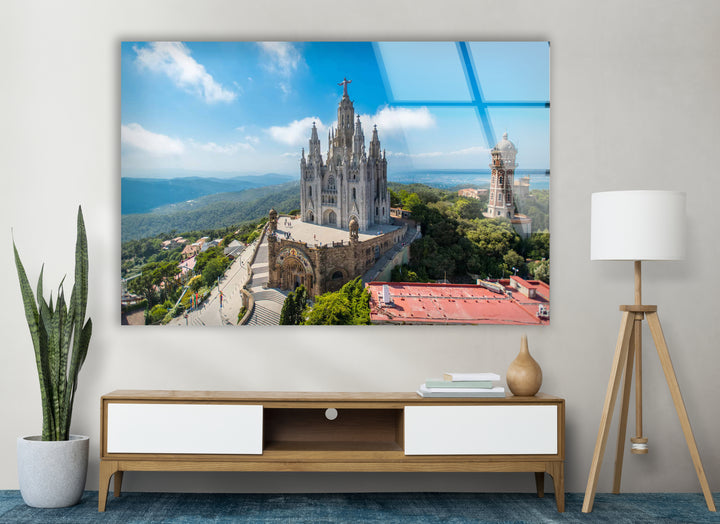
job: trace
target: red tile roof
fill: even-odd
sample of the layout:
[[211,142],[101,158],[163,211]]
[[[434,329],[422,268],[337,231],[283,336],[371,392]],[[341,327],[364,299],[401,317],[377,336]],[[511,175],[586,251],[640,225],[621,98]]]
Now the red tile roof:
[[[371,321],[375,323],[418,324],[498,324],[521,325],[547,325],[550,320],[538,318],[536,314],[541,303],[549,307],[549,285],[539,281],[523,281],[527,287],[535,287],[537,295],[533,298],[529,298],[510,286],[510,280],[502,280],[498,282],[505,291],[501,294],[480,285],[451,284],[401,283],[371,282],[365,286],[370,292]],[[392,304],[383,304],[382,299],[383,285],[387,285],[392,299]]]

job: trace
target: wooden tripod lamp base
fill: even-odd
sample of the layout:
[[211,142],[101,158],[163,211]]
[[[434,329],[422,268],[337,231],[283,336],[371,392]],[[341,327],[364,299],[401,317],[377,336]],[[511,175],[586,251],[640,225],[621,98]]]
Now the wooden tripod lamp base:
[[658,316],[656,306],[642,304],[641,281],[641,260],[680,260],[685,257],[686,207],[686,193],[671,191],[643,190],[638,191],[615,191],[592,193],[590,260],[634,261],[635,275],[635,304],[620,306],[622,319],[602,415],[582,509],[586,513],[592,510],[598,479],[616,399],[623,373],[624,377],[613,487],[613,493],[619,493],[620,488],[630,393],[635,365],[636,423],[636,434],[631,440],[632,454],[648,454],[648,440],[642,433],[642,320],[647,320],[657,352],[680,422],[709,511],[716,510],[701,461]]
[[[613,489],[613,493],[619,493],[629,401],[634,356],[641,351],[641,347],[636,347],[633,332],[639,329],[641,322],[636,322],[638,318],[646,317],[663,370],[707,505],[709,511],[716,511],[716,509],[699,454],[663,333],[657,313],[657,307],[637,304],[620,306],[623,314],[601,420],[582,509],[585,514],[592,511],[599,475],[617,395],[624,369],[625,378],[623,389]],[[644,454],[648,452],[646,437],[632,437],[633,454]],[[636,382],[636,391],[640,388]]]
[[686,196],[683,192],[656,190],[634,190],[592,193],[591,212],[591,235],[590,260],[621,261],[634,261],[635,275],[635,304],[619,306],[623,314],[607,391],[582,510],[586,513],[592,510],[600,470],[616,399],[623,373],[624,377],[613,487],[613,493],[619,493],[620,488],[629,402],[634,364],[636,404],[636,434],[631,440],[631,453],[636,454],[648,454],[648,440],[642,433],[642,320],[647,320],[658,355],[702,489],[708,509],[712,512],[716,510],[695,441],[657,313],[657,306],[643,305],[641,289],[641,260],[682,260],[685,256],[686,222]]

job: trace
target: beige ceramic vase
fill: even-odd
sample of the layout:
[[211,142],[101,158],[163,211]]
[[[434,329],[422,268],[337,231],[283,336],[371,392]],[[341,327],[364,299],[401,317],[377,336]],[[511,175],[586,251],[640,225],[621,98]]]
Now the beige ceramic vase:
[[528,345],[527,336],[523,334],[521,342],[521,350],[515,359],[508,368],[506,376],[507,384],[511,392],[516,396],[534,396],[539,390],[542,383],[542,372],[540,366],[531,356],[528,349]]

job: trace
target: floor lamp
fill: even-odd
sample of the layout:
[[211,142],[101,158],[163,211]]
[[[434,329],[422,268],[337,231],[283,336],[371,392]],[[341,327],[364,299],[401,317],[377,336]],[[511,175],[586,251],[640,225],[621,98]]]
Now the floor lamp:
[[635,299],[633,305],[621,305],[622,318],[600,424],[582,509],[586,514],[592,510],[599,474],[620,382],[624,372],[613,488],[613,493],[619,493],[631,386],[635,366],[636,435],[631,438],[633,454],[647,454],[649,440],[643,436],[642,421],[642,320],[647,320],[704,496],[708,509],[715,512],[715,506],[700,458],[659,319],[656,306],[642,305],[641,280],[641,260],[678,260],[684,258],[685,214],[685,193],[669,191],[617,191],[592,194],[591,229],[591,260],[621,260],[634,261],[635,277]]

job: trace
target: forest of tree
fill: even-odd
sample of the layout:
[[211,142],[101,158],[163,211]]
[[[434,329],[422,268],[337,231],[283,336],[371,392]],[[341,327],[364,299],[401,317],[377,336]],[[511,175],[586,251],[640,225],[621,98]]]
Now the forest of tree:
[[486,200],[459,197],[456,192],[415,184],[407,186],[391,186],[391,200],[411,212],[413,219],[421,223],[422,237],[411,245],[409,267],[397,269],[392,276],[398,281],[406,278],[421,281],[437,280],[446,278],[454,282],[465,282],[477,278],[500,278],[515,274],[549,282],[548,190],[533,190],[528,197],[519,202],[521,209],[533,219],[533,233],[529,239],[521,239],[507,219],[488,219],[481,216],[486,206]]
[[316,297],[315,302],[311,304],[308,299],[308,293],[304,286],[300,286],[286,298],[281,313],[280,325],[370,325],[369,291],[365,290],[361,277],[357,277],[343,286],[339,291],[325,293]]

